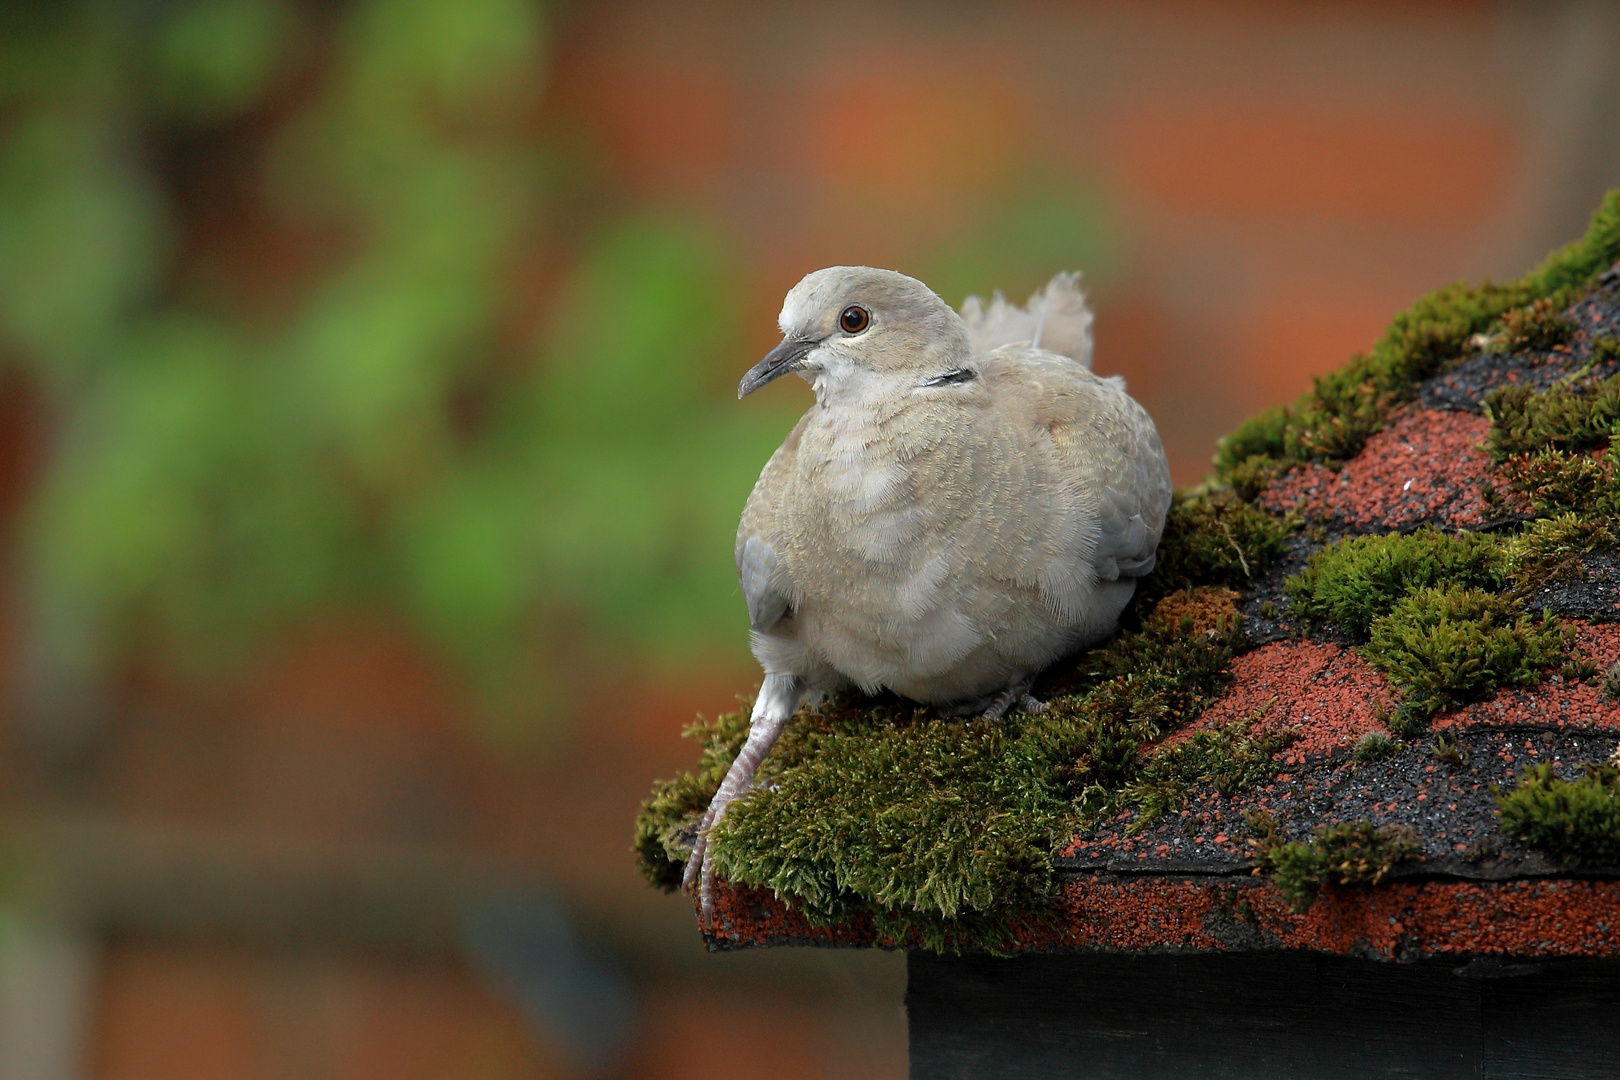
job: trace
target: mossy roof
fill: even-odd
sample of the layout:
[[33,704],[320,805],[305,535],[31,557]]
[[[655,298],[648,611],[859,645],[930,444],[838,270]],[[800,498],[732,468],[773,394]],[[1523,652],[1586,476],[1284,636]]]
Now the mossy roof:
[[[714,948],[793,943],[932,947],[1177,949],[1298,948],[1400,959],[1429,954],[1610,955],[1620,952],[1620,869],[1591,854],[1620,847],[1590,837],[1620,830],[1620,788],[1602,768],[1620,741],[1620,526],[1620,481],[1607,463],[1609,379],[1620,367],[1620,192],[1595,217],[1592,232],[1517,284],[1450,296],[1463,317],[1428,297],[1416,378],[1398,378],[1413,324],[1408,312],[1362,366],[1380,370],[1378,393],[1332,377],[1278,419],[1250,424],[1222,446],[1215,481],[1181,497],[1157,573],[1120,643],[1047,674],[1043,693],[1086,724],[1114,709],[1138,713],[1106,731],[1136,739],[1113,766],[1090,759],[1100,741],[1065,743],[1027,717],[1007,745],[1039,744],[1057,766],[1032,751],[1008,757],[1059,777],[1030,802],[1045,834],[1069,821],[1018,905],[925,918],[895,902],[819,906],[797,891],[791,856],[771,876],[722,890],[718,919],[704,931]],[[682,804],[667,784],[643,815],[640,848],[649,877],[669,879],[659,860],[679,853]],[[1154,662],[1197,683],[1147,719],[1135,690]],[[1557,425],[1584,432],[1579,450],[1535,438],[1535,406],[1508,386],[1556,396]],[[1535,493],[1550,471],[1596,493],[1572,510]],[[1180,633],[1174,666],[1153,658]],[[1412,567],[1433,562],[1449,568],[1438,582]],[[705,784],[692,776],[681,797],[696,803]],[[997,873],[1027,866],[1023,847]],[[712,737],[710,772],[727,757]],[[1320,615],[1352,609],[1348,627]]]

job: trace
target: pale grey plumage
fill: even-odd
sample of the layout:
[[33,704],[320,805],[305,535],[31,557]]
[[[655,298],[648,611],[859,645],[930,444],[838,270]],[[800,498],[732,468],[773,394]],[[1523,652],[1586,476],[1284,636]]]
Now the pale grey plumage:
[[[712,897],[705,836],[728,802],[742,792],[797,704],[852,685],[869,692],[885,688],[924,703],[1001,713],[1046,665],[1110,635],[1138,577],[1151,571],[1171,492],[1167,463],[1152,421],[1118,381],[1091,374],[1091,315],[1074,275],[1059,275],[1024,308],[969,299],[961,316],[919,282],[892,271],[836,266],[809,275],[787,295],[780,321],[785,340],[744,378],[741,395],[791,370],[810,381],[818,399],[767,463],[742,514],[735,555],[765,681],[754,706],[751,736],[702,823],[687,882],[702,871],[705,912]],[[869,314],[858,331],[841,321],[852,305]]]
[[964,302],[961,313],[975,355],[987,353],[1002,345],[1028,343],[1035,347],[1069,357],[1088,369],[1092,366],[1092,313],[1080,287],[1078,273],[1064,272],[1057,275],[1022,307],[1010,304],[998,290],[987,307],[978,296],[970,296]]

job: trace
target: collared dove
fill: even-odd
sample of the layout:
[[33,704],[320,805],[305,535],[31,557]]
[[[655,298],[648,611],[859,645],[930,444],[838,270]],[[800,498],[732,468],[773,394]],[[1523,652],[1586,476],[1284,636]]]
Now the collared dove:
[[739,383],[739,398],[790,372],[811,383],[817,400],[766,464],[743,512],[734,553],[764,680],[752,710],[750,734],[701,821],[684,884],[699,882],[704,919],[712,913],[714,882],[707,837],[729,803],[745,790],[796,707],[852,685],[869,694],[884,688],[952,715],[999,717],[1012,705],[1042,709],[1027,691],[1043,668],[1110,635],[1139,578],[1150,572],[1172,493],[1168,465],[1153,422],[1117,378],[1099,378],[1090,372],[1092,316],[1074,274],[1060,274],[1021,309],[996,296],[988,307],[970,297],[960,315],[919,281],[895,272],[865,267],[834,267],[811,273],[788,293],[778,322],[785,337]]

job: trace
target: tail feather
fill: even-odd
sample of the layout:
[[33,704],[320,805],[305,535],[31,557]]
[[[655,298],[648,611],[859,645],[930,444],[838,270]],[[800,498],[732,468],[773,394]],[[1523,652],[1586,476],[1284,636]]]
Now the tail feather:
[[976,356],[1004,345],[1027,342],[1038,348],[1068,356],[1090,369],[1092,356],[1092,314],[1080,285],[1080,274],[1062,271],[1022,307],[1011,304],[997,291],[987,306],[978,296],[968,297],[961,310]]

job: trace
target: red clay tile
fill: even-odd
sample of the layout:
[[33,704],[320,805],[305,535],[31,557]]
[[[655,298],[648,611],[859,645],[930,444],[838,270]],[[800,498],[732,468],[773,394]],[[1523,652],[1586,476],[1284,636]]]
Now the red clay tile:
[[1484,417],[1468,413],[1436,410],[1416,410],[1403,415],[1369,440],[1361,454],[1336,471],[1320,466],[1299,469],[1277,480],[1262,498],[1273,511],[1299,510],[1312,517],[1328,513],[1356,530],[1404,530],[1425,522],[1456,528],[1476,528],[1487,520],[1479,486],[1492,475],[1490,458],[1480,447],[1490,426]]
[[1298,764],[1308,755],[1321,755],[1350,746],[1368,733],[1388,734],[1388,728],[1376,715],[1380,706],[1392,709],[1393,697],[1387,680],[1353,652],[1331,643],[1277,642],[1236,658],[1231,665],[1233,681],[1230,691],[1193,723],[1163,740],[1171,745],[1198,731],[1214,729],[1235,720],[1254,719],[1254,732],[1294,729],[1301,737],[1283,752],[1282,761]]

